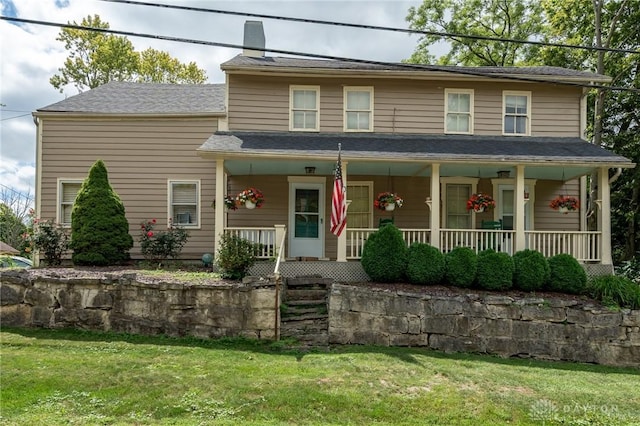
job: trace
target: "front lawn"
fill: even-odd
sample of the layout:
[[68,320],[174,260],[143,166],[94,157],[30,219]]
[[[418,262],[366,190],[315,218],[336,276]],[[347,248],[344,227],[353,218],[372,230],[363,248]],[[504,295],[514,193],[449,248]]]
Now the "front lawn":
[[1,423],[9,425],[60,424],[98,425],[160,424],[167,425],[228,424],[325,424],[516,425],[640,425],[640,370],[579,364],[510,359],[468,354],[447,355],[425,349],[349,346],[307,351],[288,347],[285,343],[234,339],[222,340],[175,339],[65,330],[13,329],[4,327],[0,333]]

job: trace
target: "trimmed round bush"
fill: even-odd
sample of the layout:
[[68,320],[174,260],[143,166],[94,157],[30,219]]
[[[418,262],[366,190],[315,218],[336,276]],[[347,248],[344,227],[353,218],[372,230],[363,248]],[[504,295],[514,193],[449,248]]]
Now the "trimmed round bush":
[[549,258],[548,262],[550,269],[550,277],[547,288],[553,291],[575,294],[581,294],[585,292],[587,281],[586,272],[575,258],[567,254],[559,254]]
[[538,251],[528,249],[514,253],[513,260],[515,268],[514,272],[513,283],[515,288],[526,291],[534,291],[542,289],[548,281],[550,277],[550,269],[546,258]]
[[640,309],[640,286],[627,277],[610,275],[594,277],[588,284],[587,289],[589,294],[594,298],[601,301],[608,306],[615,305],[620,307],[634,309]]
[[382,227],[377,231],[370,235],[364,245],[362,254],[361,263],[364,270],[371,279],[376,282],[386,282],[390,283],[400,281],[404,279],[407,266],[407,255],[408,249],[405,243],[400,230],[394,224],[389,224]]
[[493,250],[486,250],[478,253],[477,278],[478,286],[483,289],[490,290],[505,290],[510,289],[513,285],[514,265],[514,261],[507,253],[501,252],[497,252]]
[[431,284],[437,284],[441,282],[444,276],[445,264],[444,255],[437,248],[425,243],[413,243],[408,250],[408,261],[406,273],[407,277],[411,283],[428,285]]
[[475,281],[478,262],[476,253],[471,249],[467,247],[456,247],[446,254],[445,255],[445,279],[447,283],[459,287],[471,287]]

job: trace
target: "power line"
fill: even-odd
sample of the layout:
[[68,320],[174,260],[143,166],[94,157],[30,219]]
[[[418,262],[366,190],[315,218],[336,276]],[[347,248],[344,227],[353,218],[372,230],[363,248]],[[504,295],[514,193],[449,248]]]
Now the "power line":
[[14,116],[6,118],[0,119],[0,122],[13,119],[19,118],[31,115],[31,113],[26,113],[28,114],[17,115],[19,116]]
[[99,0],[105,2],[118,3],[162,8],[211,13],[279,20],[317,24],[339,26],[362,29],[369,29],[413,34],[432,35],[450,39],[459,38],[519,44],[526,44],[542,46],[576,49],[595,51],[601,51],[619,53],[640,54],[639,50],[624,49],[577,45],[537,41],[522,40],[507,38],[500,38],[488,36],[420,30],[407,29],[401,28],[350,23],[312,19],[291,17],[285,17],[273,15],[232,11],[166,4],[151,3],[132,0]]
[[22,198],[26,199],[30,201],[34,201],[34,198],[29,194],[31,193],[26,193],[26,194],[19,191],[10,187],[0,183],[0,186],[18,195]]
[[[480,71],[476,71],[469,68],[449,67],[436,66],[421,64],[395,63],[349,58],[276,49],[262,49],[251,46],[252,50],[313,58],[383,66],[428,71],[444,72],[452,74],[491,78],[496,79],[564,85],[594,89],[602,89],[616,91],[640,92],[640,89],[593,84],[586,84],[567,81],[510,75],[498,75]],[[0,19],[9,21],[40,25],[105,33],[136,37],[195,44],[236,49],[241,50],[246,46],[234,44],[166,36],[101,28],[88,27],[79,25],[67,24],[13,17],[0,16]]]

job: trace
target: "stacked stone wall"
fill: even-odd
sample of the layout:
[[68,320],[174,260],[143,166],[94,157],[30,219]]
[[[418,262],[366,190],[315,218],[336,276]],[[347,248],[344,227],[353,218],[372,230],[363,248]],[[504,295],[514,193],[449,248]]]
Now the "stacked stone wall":
[[438,296],[334,284],[330,293],[329,312],[329,343],[344,344],[370,344],[390,346],[421,346],[448,352],[468,352],[487,353],[507,357],[528,357],[541,359],[573,361],[611,365],[640,367],[640,310],[623,310],[616,312],[590,301],[567,300],[559,298],[526,297],[521,299],[495,294],[469,294],[450,296]]
[[121,274],[106,274],[99,278],[67,278],[63,276],[46,277],[31,274],[27,271],[8,271],[0,273],[0,322],[4,326],[62,328],[67,327],[93,330],[123,332],[132,334],[209,337],[240,336],[263,339],[274,339],[276,334],[276,280],[249,279],[242,283],[209,284],[165,283],[140,282],[135,273]]

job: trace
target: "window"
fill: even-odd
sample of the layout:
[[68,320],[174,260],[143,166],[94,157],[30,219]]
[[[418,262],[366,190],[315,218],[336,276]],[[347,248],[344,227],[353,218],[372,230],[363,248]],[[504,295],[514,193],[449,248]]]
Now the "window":
[[169,209],[170,217],[174,225],[189,227],[197,227],[199,224],[199,201],[200,197],[199,192],[199,181],[169,181]]
[[443,210],[442,221],[442,227],[446,229],[471,229],[475,227],[475,217],[466,207],[467,201],[476,190],[479,179],[475,178],[455,177],[441,177],[442,189]]
[[344,131],[373,131],[373,87],[344,87]]
[[83,181],[81,180],[58,180],[58,203],[59,207],[57,215],[57,222],[64,226],[71,226],[71,215],[74,203]]
[[373,182],[354,182],[347,182],[347,196],[350,202],[348,209],[348,228],[372,228],[373,214],[372,210],[373,206],[372,194]]
[[445,113],[445,133],[469,134],[473,134],[473,114],[474,94],[473,90],[467,89],[445,89],[446,108]]
[[319,131],[319,94],[320,90],[319,86],[290,86],[290,130],[301,131]]
[[503,121],[503,134],[508,135],[530,135],[530,124],[531,96],[530,92],[507,92],[506,90],[503,94],[503,108],[504,112]]

